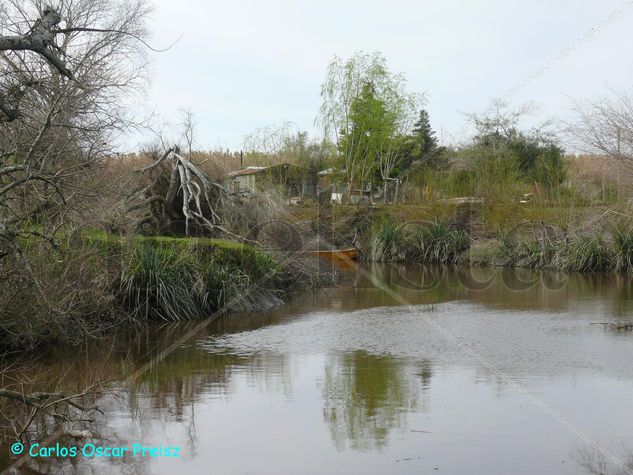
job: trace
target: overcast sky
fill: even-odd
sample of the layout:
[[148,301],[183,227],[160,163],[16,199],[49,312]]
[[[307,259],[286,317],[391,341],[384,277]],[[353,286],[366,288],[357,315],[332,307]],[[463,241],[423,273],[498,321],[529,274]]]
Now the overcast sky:
[[[335,54],[346,58],[358,50],[383,52],[392,71],[405,73],[412,91],[425,92],[432,124],[446,142],[457,141],[463,136],[464,113],[485,111],[493,99],[501,97],[571,46],[578,47],[525,85],[509,102],[516,106],[532,100],[537,107],[533,122],[568,114],[570,99],[595,97],[607,93],[609,88],[630,91],[633,80],[633,7],[627,7],[605,24],[607,17],[627,3],[622,0],[488,0],[484,1],[444,0],[440,1],[420,0],[359,1],[355,0],[228,0],[154,0],[156,8],[150,26],[153,32],[152,44],[161,48],[183,35],[171,50],[154,56],[151,85],[147,101],[165,121],[177,122],[180,108],[192,108],[197,120],[197,141],[200,147],[240,149],[244,136],[259,127],[289,121],[314,135],[319,132],[313,123],[320,104],[319,88],[324,79],[327,65]],[[592,27],[596,29],[585,41],[578,43]]]

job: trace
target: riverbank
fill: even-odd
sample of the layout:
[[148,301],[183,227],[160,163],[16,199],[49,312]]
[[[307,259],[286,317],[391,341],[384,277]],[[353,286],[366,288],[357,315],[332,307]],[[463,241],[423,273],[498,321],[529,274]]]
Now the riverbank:
[[320,209],[318,215],[312,210],[300,210],[294,214],[310,224],[311,229],[325,229],[335,246],[347,246],[353,242],[359,249],[362,260],[377,262],[401,262],[431,264],[453,264],[526,268],[583,272],[607,272],[628,273],[633,271],[633,233],[628,206],[616,209],[600,207],[567,207],[548,204],[504,204],[489,206],[479,204],[449,205],[436,203],[432,206],[343,206]]
[[633,273],[633,231],[628,221],[628,211],[583,207],[566,208],[541,204],[484,206],[480,205],[436,205],[430,206],[370,206],[290,207],[283,218],[288,225],[268,230],[268,236],[293,245],[288,249],[275,243],[268,243],[276,252],[249,245],[218,239],[153,236],[118,236],[94,230],[70,234],[49,247],[36,240],[21,242],[22,252],[3,260],[0,276],[0,346],[6,349],[31,349],[54,342],[79,344],[121,327],[133,327],[151,321],[173,322],[198,319],[235,311],[262,312],[281,305],[287,292],[303,287],[318,285],[323,282],[313,259],[301,259],[296,251],[310,249],[311,242],[325,243],[336,248],[356,246],[363,261],[473,266],[494,266],[566,271]]
[[[22,245],[22,254],[12,257],[29,263],[26,273],[19,273],[17,265],[5,259],[0,296],[0,346],[6,349],[32,349],[41,345],[58,342],[78,344],[123,326],[138,326],[150,321],[174,322],[206,318],[236,311],[245,312],[266,311],[282,304],[284,295],[291,290],[313,284],[311,270],[300,268],[300,263],[284,261],[263,250],[249,245],[217,239],[133,236],[125,237],[90,230],[70,236],[53,249],[25,241]],[[33,274],[38,279],[28,279]]]

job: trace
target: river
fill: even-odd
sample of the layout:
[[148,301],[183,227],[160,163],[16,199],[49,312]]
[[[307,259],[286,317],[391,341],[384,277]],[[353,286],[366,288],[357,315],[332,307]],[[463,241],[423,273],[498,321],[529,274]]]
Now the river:
[[[630,280],[612,275],[572,275],[490,269],[453,269],[398,265],[364,265],[360,269],[344,271],[334,287],[296,294],[285,307],[261,315],[234,315],[209,324],[159,325],[133,335],[113,335],[88,353],[59,348],[23,369],[23,375],[43,374],[54,384],[73,389],[103,379],[115,393],[98,400],[104,414],[89,426],[95,445],[119,446],[178,447],[179,457],[150,456],[47,458],[30,459],[27,465],[42,472],[272,474],[323,473],[519,473],[588,473],[602,464],[606,473],[626,473],[633,444],[633,332],[622,323],[633,322],[633,288]],[[10,466],[6,446],[0,468]]]

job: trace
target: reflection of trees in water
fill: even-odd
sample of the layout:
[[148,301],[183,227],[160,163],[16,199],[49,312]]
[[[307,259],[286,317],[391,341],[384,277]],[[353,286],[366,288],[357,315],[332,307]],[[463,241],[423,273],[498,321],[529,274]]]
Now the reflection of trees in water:
[[[224,396],[229,397],[233,390],[233,384],[237,375],[243,376],[248,384],[257,385],[265,392],[280,392],[289,396],[292,390],[290,366],[288,356],[283,354],[273,354],[241,356],[232,354],[212,354],[193,346],[178,350],[162,362],[139,377],[126,391],[129,396],[129,407],[133,412],[148,411],[166,416],[170,421],[182,422],[185,415],[182,409],[196,403],[202,395]],[[143,399],[149,401],[143,404]]]
[[386,355],[375,355],[359,350],[339,356],[334,356],[327,360],[323,385],[324,409],[324,418],[330,428],[331,435],[337,448],[343,449],[348,445],[355,450],[365,450],[384,447],[388,442],[389,433],[393,429],[406,427],[407,413],[418,410],[427,403],[422,397],[428,388],[431,377],[431,369],[428,361],[416,364]]
[[[585,309],[591,305],[622,318],[633,314],[633,288],[630,277],[600,274],[589,275],[569,274],[561,291],[547,290],[559,282],[559,275],[530,270],[503,272],[498,269],[449,268],[395,264],[372,264],[365,269],[410,303],[430,303],[464,299],[496,307],[524,309],[562,309],[580,303]],[[263,391],[291,394],[292,373],[287,355],[210,353],[203,346],[188,342],[127,385],[114,383],[140,431],[156,433],[156,424],[174,422],[182,425],[190,438],[191,454],[196,449],[195,409],[202,396],[210,395],[230,397],[238,376],[248,384],[260,386]],[[415,365],[408,361],[357,351],[341,357],[333,356],[327,362],[324,384],[324,415],[338,448],[348,445],[360,449],[383,446],[388,443],[389,431],[405,426],[407,412],[424,405],[425,391],[432,373],[428,365]],[[181,325],[141,331],[137,336],[120,335],[81,350],[60,348],[29,364],[16,366],[10,372],[4,363],[0,372],[3,387],[16,384],[27,393],[58,390],[74,393],[98,381],[121,381],[148,362],[187,331],[189,327]],[[286,307],[267,314],[227,319],[193,339],[202,341],[211,333],[243,331],[301,316],[303,311],[323,307],[349,310],[401,303],[379,288],[364,274],[347,281],[347,286],[305,294]],[[28,414],[22,407],[9,401],[0,401],[0,435],[0,459],[5,459],[7,443],[13,441],[11,424],[20,424]],[[114,432],[105,417],[88,427],[95,434]],[[463,284],[469,277],[479,282],[493,281],[479,290],[468,290]],[[120,409],[119,401],[105,401],[100,404],[107,414]]]
[[[290,368],[287,355],[241,355],[208,352],[195,343],[186,343],[161,361],[151,364],[155,357],[188,330],[187,325],[159,328],[152,328],[137,335],[127,335],[115,337],[99,346],[67,351],[60,349],[43,358],[36,359],[28,364],[15,365],[10,373],[8,364],[3,365],[1,374],[3,385],[8,387],[10,378],[27,393],[38,391],[73,391],[99,381],[108,381],[108,396],[101,398],[99,405],[106,415],[80,428],[89,430],[98,440],[103,436],[109,445],[128,444],[118,434],[122,428],[111,425],[110,416],[121,412],[121,406],[130,413],[130,421],[118,420],[117,424],[129,424],[122,432],[131,434],[154,435],[161,432],[160,424],[179,423],[188,438],[187,453],[195,453],[196,447],[195,409],[201,398],[210,394],[215,396],[230,395],[237,375],[243,376],[248,384],[259,385],[266,391],[278,391],[288,395],[292,391]],[[30,415],[20,404],[0,399],[0,457],[8,462],[8,445],[16,440],[12,428]],[[55,473],[64,467],[77,463],[77,459],[53,461],[48,459],[40,464],[32,460],[33,467],[44,473]],[[134,378],[126,379],[146,363],[148,369]],[[117,459],[109,459],[106,463],[118,463]]]
[[[451,267],[422,265],[367,263],[362,266],[362,270],[354,281],[354,285],[332,290],[332,295],[340,294],[338,300],[342,303],[341,308],[345,310],[383,305],[400,305],[402,299],[411,304],[438,303],[461,299],[465,299],[490,306],[521,310],[532,309],[560,311],[568,308],[581,298],[585,304],[590,299],[617,317],[631,315],[633,311],[633,277],[609,273],[569,273],[529,269],[491,268],[456,266]],[[377,281],[399,295],[399,299],[394,298],[376,287]]]

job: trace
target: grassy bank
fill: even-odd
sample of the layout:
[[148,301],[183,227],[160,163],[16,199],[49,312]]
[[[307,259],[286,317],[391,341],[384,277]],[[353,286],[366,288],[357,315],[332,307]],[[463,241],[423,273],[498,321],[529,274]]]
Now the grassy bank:
[[[196,238],[142,237],[119,237],[92,230],[73,237],[53,248],[26,241],[22,243],[22,251],[3,262],[0,290],[0,346],[28,349],[45,342],[62,341],[76,343],[122,324],[132,325],[153,321],[177,321],[208,317],[218,310],[255,310],[269,307],[279,302],[279,296],[297,282],[288,276],[288,272],[275,258],[263,251],[250,246],[228,241]],[[29,264],[20,270],[19,261]]]
[[359,245],[362,259],[377,262],[388,262],[403,261],[415,263],[430,263],[451,264],[456,263],[462,253],[469,248],[469,237],[466,231],[438,220],[403,224],[389,216],[381,216],[362,233]]
[[496,240],[491,240],[472,246],[464,261],[470,264],[516,267],[584,272],[607,272],[628,273],[633,272],[633,231],[629,228],[617,228],[590,232],[577,231],[562,235],[551,235],[547,234],[540,238],[525,236],[502,237]]
[[358,246],[361,252],[361,258],[368,261],[455,264],[514,267],[585,272],[611,272],[626,273],[633,272],[633,227],[620,218],[614,222],[598,222],[591,226],[581,226],[569,221],[562,225],[548,224],[542,220],[525,220],[491,233],[476,224],[466,222],[456,214],[452,218],[440,217],[408,222],[392,214],[378,213],[370,220],[370,224],[361,229]]

